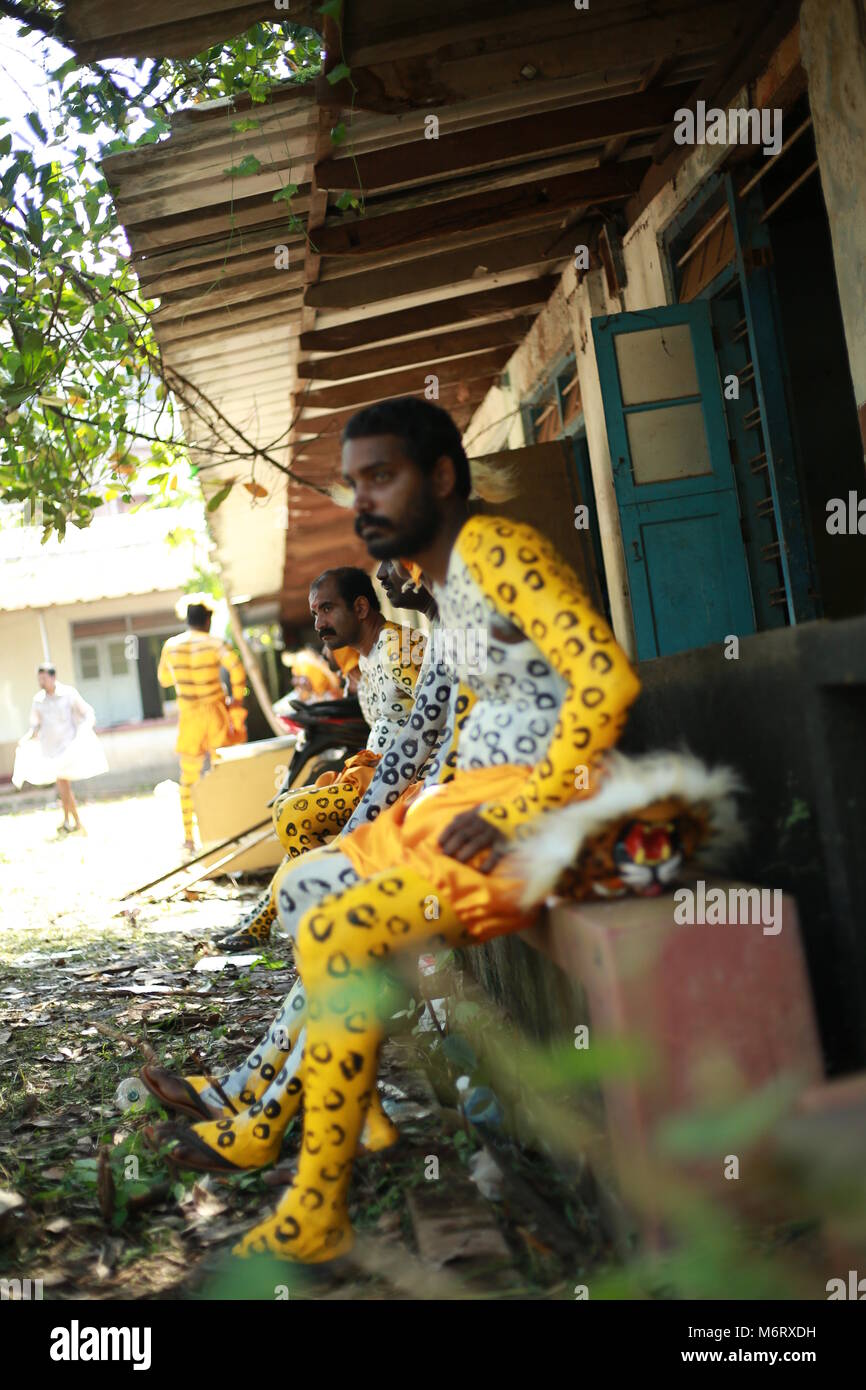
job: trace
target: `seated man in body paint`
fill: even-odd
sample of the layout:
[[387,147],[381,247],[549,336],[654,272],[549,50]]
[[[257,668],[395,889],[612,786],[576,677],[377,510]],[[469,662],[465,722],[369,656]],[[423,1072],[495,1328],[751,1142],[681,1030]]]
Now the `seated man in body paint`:
[[[581,898],[595,891],[656,893],[690,851],[729,818],[730,774],[709,774],[694,760],[652,754],[640,768],[610,754],[604,777],[595,775],[598,759],[616,741],[638,682],[603,621],[592,611],[574,576],[536,531],[498,518],[467,518],[460,438],[444,413],[412,401],[387,403],[356,416],[347,429],[343,469],[357,487],[358,528],[373,551],[381,534],[402,554],[423,557],[443,622],[480,624],[488,635],[490,661],[479,668],[468,662],[454,671],[457,693],[428,785],[413,784],[375,817],[325,851],[317,867],[319,882],[306,888],[291,875],[278,903],[283,930],[297,934],[299,966],[309,996],[306,1042],[299,1036],[293,1055],[251,1109],[177,1134],[176,1163],[222,1171],[274,1161],[287,1124],[304,1098],[304,1127],[297,1176],[275,1214],[250,1232],[236,1253],[271,1251],[289,1259],[313,1262],[332,1258],[351,1246],[346,1193],[366,1117],[365,1147],[382,1147],[396,1135],[377,1099],[376,1070],[381,1031],[366,976],[372,966],[390,962],[430,941],[467,946],[527,925],[552,888]],[[575,769],[592,769],[589,787],[578,793]]]
[[[174,1154],[181,1166],[198,1151],[204,1162],[227,1169],[276,1158],[283,1133],[304,1092],[305,1127],[297,1179],[275,1214],[242,1243],[240,1253],[267,1248],[299,1260],[329,1259],[352,1243],[345,1197],[365,1115],[376,1102],[376,1061],[382,1033],[368,1001],[354,1000],[354,989],[368,966],[431,939],[469,944],[526,925],[528,918],[513,878],[497,868],[511,843],[531,820],[575,800],[575,770],[615,743],[639,686],[604,620],[594,613],[575,576],[536,530],[500,517],[469,515],[470,472],[459,434],[447,413],[428,403],[409,398],[369,407],[351,419],[344,435],[343,474],[355,494],[356,528],[376,558],[409,557],[431,577],[443,629],[484,631],[486,661],[472,662],[469,642],[452,643],[449,743],[438,751],[435,786],[413,785],[378,815],[326,850],[316,865],[316,883],[303,893],[294,874],[285,880],[277,903],[284,932],[297,934],[298,967],[309,998],[306,1046],[247,1113],[193,1126]],[[439,916],[432,924],[423,906],[432,896]],[[340,1122],[329,1119],[339,1098]]]
[[[419,667],[410,659],[424,635],[411,629],[405,634],[399,625],[382,618],[380,603],[368,574],[359,568],[342,567],[325,571],[311,585],[309,602],[317,633],[327,649],[357,652],[360,675],[356,694],[370,731],[366,748],[348,759],[338,777],[327,775],[313,787],[293,788],[279,797],[273,807],[274,827],[290,859],[327,844],[344,826],[370,785],[377,764],[396,730],[405,723],[411,712]],[[222,951],[239,952],[258,948],[267,943],[276,914],[276,891],[287,860],[283,861],[267,889],[234,931],[219,940]]]

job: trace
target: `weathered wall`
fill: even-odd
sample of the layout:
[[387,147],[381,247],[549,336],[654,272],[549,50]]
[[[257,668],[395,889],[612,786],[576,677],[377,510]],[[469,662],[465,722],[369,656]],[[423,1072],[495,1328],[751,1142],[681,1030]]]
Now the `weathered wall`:
[[839,294],[863,442],[866,452],[866,5],[863,0],[804,0],[800,17],[801,55],[808,78],[809,97],[823,194],[829,220]]
[[[601,391],[590,324],[592,316],[648,308],[670,302],[659,241],[662,231],[700,184],[717,168],[727,153],[726,147],[702,146],[689,156],[673,181],[660,191],[624,238],[623,251],[628,281],[622,298],[610,297],[602,270],[583,274],[579,285],[573,263],[567,267],[553,295],[510,360],[503,376],[504,386],[493,388],[475,414],[464,437],[470,455],[524,445],[519,408],[560,357],[574,351],[579,375],[586,432],[614,630],[622,647],[633,656],[635,648],[629,589],[611,467]],[[745,91],[731,104],[748,103]]]

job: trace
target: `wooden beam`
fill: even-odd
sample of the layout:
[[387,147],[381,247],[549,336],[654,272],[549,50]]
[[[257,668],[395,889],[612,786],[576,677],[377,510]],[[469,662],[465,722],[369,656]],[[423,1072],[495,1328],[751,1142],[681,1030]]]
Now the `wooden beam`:
[[387,113],[432,110],[499,93],[505,101],[519,100],[529,87],[554,92],[570,79],[599,73],[599,86],[614,68],[645,65],[660,56],[682,57],[708,51],[725,42],[737,12],[749,9],[749,0],[729,0],[725,3],[697,3],[693,0],[667,0],[661,5],[649,5],[643,0],[609,0],[577,13],[571,5],[524,5],[509,17],[500,3],[460,5],[452,18],[441,5],[427,7],[423,18],[392,6],[392,23],[375,26],[369,21],[369,0],[356,0],[348,9],[344,31],[344,50],[352,72],[351,81],[331,85],[318,80],[316,94],[320,103]]
[[186,216],[188,212],[225,208],[233,209],[237,205],[257,198],[270,203],[272,213],[275,206],[274,195],[290,182],[296,182],[300,188],[311,181],[313,166],[310,159],[302,163],[287,157],[278,163],[263,166],[260,172],[246,176],[230,176],[223,172],[218,175],[201,171],[198,178],[190,179],[175,186],[162,187],[152,194],[141,195],[129,190],[115,196],[115,205],[124,227],[133,228],[142,223],[172,216]]
[[581,223],[563,232],[539,231],[518,237],[505,237],[464,248],[421,257],[392,266],[388,266],[323,281],[308,290],[304,301],[318,307],[345,308],[364,306],[400,296],[414,294],[523,268],[541,268],[546,262],[554,263],[570,257],[576,244],[588,242],[594,223]]
[[301,397],[305,409],[318,408],[331,409],[405,395],[424,390],[430,375],[437,377],[439,386],[456,384],[490,376],[500,371],[513,354],[514,348],[508,345],[438,363],[433,373],[423,366],[373,377],[366,377],[336,385],[308,391]]
[[187,318],[160,324],[157,336],[161,344],[197,338],[224,330],[229,331],[234,328],[276,317],[282,320],[293,314],[300,313],[301,304],[299,294],[286,293],[261,301],[255,301],[247,305],[195,314],[190,314]]
[[[702,98],[710,105],[720,93],[732,97],[746,81],[755,76],[785,32],[795,23],[799,7],[799,0],[762,0],[733,27],[734,36],[700,84],[681,105],[694,110],[697,101]],[[660,164],[675,148],[674,131],[672,127],[661,135],[653,152],[653,161]]]
[[649,165],[649,161],[631,161],[520,184],[497,191],[456,198],[430,206],[339,221],[333,219],[316,234],[318,248],[325,256],[353,256],[430,241],[449,233],[499,227],[505,230],[508,224],[535,218],[548,219],[551,211],[623,198],[636,191]]
[[303,285],[302,271],[275,271],[271,260],[270,273],[254,272],[241,276],[216,277],[210,284],[190,286],[171,294],[163,295],[160,307],[150,313],[154,323],[192,316],[209,310],[249,304],[291,291],[300,291]]
[[530,316],[519,317],[448,333],[432,334],[395,344],[298,363],[297,376],[304,380],[344,380],[415,363],[432,363],[464,354],[520,342],[534,322]]
[[[713,69],[682,105],[693,108],[698,99],[705,99],[708,105],[725,105],[749,79],[756,76],[769,58],[777,44],[794,22],[799,6],[799,0],[779,0],[779,5],[765,1],[749,26],[750,41],[744,45],[742,32],[734,39]],[[626,217],[629,227],[633,224],[656,195],[674,176],[692,152],[691,147],[674,145],[672,128],[659,139],[653,151],[654,163],[645,176],[639,191],[626,207]],[[662,153],[669,146],[667,156]],[[761,30],[760,19],[765,25]]]
[[[273,228],[276,242],[285,242],[289,224],[285,212],[277,212],[272,196],[265,195],[242,200],[225,200],[215,207],[177,213],[138,224],[129,231],[134,260],[143,255],[168,250],[173,252],[208,239],[237,234],[245,228]],[[293,210],[300,218],[309,211],[309,190],[301,189],[293,199]],[[124,217],[118,208],[119,219],[126,225]]]
[[368,194],[445,176],[458,170],[463,173],[530,160],[600,142],[621,134],[635,134],[667,124],[692,89],[686,84],[599,101],[579,103],[562,109],[484,125],[470,131],[443,136],[435,140],[421,139],[356,157],[331,158],[318,163],[316,171],[319,186],[332,190],[347,189]]
[[[135,262],[135,267],[139,282],[149,298],[156,298],[190,286],[206,284],[241,273],[275,269],[276,246],[286,246],[289,254],[289,265],[299,269],[303,263],[305,242],[303,238],[281,239],[272,232],[243,244],[238,241],[230,250],[221,253],[217,250],[207,255],[208,247],[199,246],[197,258],[187,258],[186,263],[173,266],[161,264],[162,255]],[[258,246],[251,244],[255,240],[260,241]]]
[[299,345],[302,351],[340,352],[413,334],[419,334],[454,325],[490,320],[542,306],[550,297],[559,282],[556,275],[547,275],[540,278],[459,295],[417,306],[407,313],[402,311],[360,318],[344,324],[324,326],[313,331],[301,333]]
[[[309,434],[318,439],[326,433],[338,437],[344,426],[356,414],[359,407],[353,406],[340,410],[333,410],[327,414],[312,416],[302,409],[295,431],[295,439],[289,447],[300,447],[296,437],[302,434]],[[441,389],[437,403],[445,409],[480,402],[497,379],[495,374],[477,381],[448,385]],[[417,388],[405,391],[405,395],[424,396],[423,381]],[[388,399],[389,393],[373,399]],[[296,411],[300,403],[296,398],[294,405]]]
[[[262,0],[221,0],[207,6],[159,0],[143,9],[139,5],[127,7],[103,0],[66,0],[61,37],[86,61],[124,57],[169,57],[190,58],[247,30],[255,23],[274,19],[273,3]],[[301,24],[312,22],[315,7],[304,0],[301,6],[302,14],[293,13],[292,19]]]

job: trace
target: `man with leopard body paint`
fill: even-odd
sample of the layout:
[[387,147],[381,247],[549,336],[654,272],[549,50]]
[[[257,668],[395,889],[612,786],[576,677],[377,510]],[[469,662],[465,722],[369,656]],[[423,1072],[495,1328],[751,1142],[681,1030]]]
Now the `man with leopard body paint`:
[[[469,514],[470,470],[457,428],[444,410],[409,397],[368,407],[351,419],[344,434],[343,477],[355,495],[356,529],[375,558],[408,557],[430,577],[443,628],[483,628],[487,634],[486,666],[457,663],[453,672],[447,738],[438,756],[435,785],[414,783],[373,820],[360,825],[324,854],[318,867],[327,893],[317,904],[291,894],[279,910],[284,931],[295,933],[299,967],[309,997],[307,1036],[300,1077],[306,1111],[297,1178],[273,1216],[254,1228],[237,1249],[241,1255],[266,1250],[311,1263],[338,1255],[352,1244],[346,1194],[365,1116],[375,1099],[377,1054],[383,1031],[368,1002],[346,1009],[341,980],[354,987],[371,965],[431,940],[468,945],[529,924],[518,884],[500,861],[528,823],[577,799],[575,766],[588,766],[616,742],[640,685],[603,619],[594,612],[575,575],[536,529],[501,517]],[[281,1134],[298,1105],[298,1097],[262,1123],[262,1113],[194,1126],[196,1142],[231,1168],[236,1149],[250,1163],[250,1128],[267,1129],[271,1162],[275,1126]],[[434,898],[439,916],[432,924],[424,908]],[[323,1144],[331,1161],[320,1163]]]

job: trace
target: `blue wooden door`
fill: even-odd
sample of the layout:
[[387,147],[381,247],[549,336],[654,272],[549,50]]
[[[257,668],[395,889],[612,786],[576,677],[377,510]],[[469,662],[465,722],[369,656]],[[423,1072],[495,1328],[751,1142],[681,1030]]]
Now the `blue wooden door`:
[[729,634],[746,635],[756,629],[736,488],[729,451],[721,383],[714,353],[709,304],[701,301],[592,319],[617,501],[621,520],[634,617],[638,660],[723,641]]

